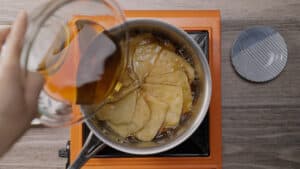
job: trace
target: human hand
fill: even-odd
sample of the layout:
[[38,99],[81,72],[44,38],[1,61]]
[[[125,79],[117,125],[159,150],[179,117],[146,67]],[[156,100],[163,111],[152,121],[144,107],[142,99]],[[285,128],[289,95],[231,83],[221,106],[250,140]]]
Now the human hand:
[[[27,26],[27,16],[26,12],[20,12],[11,29],[0,30],[0,50],[2,48],[0,60],[0,136],[1,140],[0,149],[0,156],[9,149],[14,142],[30,127],[31,120],[35,117],[37,110],[37,102],[40,91],[43,85],[43,80],[41,76],[36,73],[27,72],[25,77],[25,70],[22,69],[20,65],[20,55]],[[6,47],[3,47],[4,43]]]

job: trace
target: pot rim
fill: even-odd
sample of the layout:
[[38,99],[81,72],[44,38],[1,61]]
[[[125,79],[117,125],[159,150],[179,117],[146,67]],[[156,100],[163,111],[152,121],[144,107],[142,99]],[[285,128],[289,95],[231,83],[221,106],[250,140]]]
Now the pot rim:
[[[193,124],[180,135],[171,141],[167,143],[160,146],[152,147],[130,147],[119,144],[111,141],[107,138],[102,136],[101,132],[97,132],[97,129],[89,119],[85,120],[86,125],[89,127],[96,137],[102,141],[105,144],[117,150],[127,153],[137,155],[148,155],[160,153],[171,149],[177,146],[183,142],[191,136],[196,130],[200,125],[205,117],[208,110],[211,98],[212,88],[212,83],[210,71],[209,66],[206,59],[205,60],[205,55],[198,45],[194,41],[187,33],[173,25],[167,23],[156,19],[135,19],[133,20],[126,21],[127,24],[138,22],[143,23],[148,23],[146,24],[152,23],[155,25],[164,26],[177,33],[184,37],[184,38],[191,46],[200,60],[203,67],[204,75],[205,73],[205,78],[204,82],[206,87],[202,94],[204,95],[203,98],[204,99],[203,104],[198,112],[198,114],[193,123]],[[85,113],[82,108],[81,107],[81,112]]]

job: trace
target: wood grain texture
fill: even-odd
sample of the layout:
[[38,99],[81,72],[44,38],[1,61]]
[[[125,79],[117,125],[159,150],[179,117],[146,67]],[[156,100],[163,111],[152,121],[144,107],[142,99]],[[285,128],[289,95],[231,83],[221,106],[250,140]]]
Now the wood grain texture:
[[[225,169],[300,169],[300,65],[300,1],[296,0],[288,0],[284,1],[278,0],[234,0],[225,0],[221,1],[201,0],[202,1],[192,0],[188,1],[182,0],[154,0],[150,1],[144,0],[119,0],[120,4],[126,9],[220,9],[222,14],[222,79],[223,133],[223,164]],[[285,39],[288,46],[288,50],[289,56],[287,66],[278,78],[268,83],[262,84],[253,84],[241,79],[234,71],[230,62],[230,50],[233,43],[240,31],[253,25],[268,25],[273,27],[280,32]],[[65,160],[57,158],[57,153],[58,149],[64,146],[68,138],[68,129],[44,129],[34,128],[29,131],[14,147],[7,155],[0,160],[0,169],[11,169],[64,168]],[[12,22],[17,13],[20,9],[33,10],[34,8],[47,0],[0,0],[0,25],[4,25]]]
[[67,161],[58,157],[58,150],[64,147],[68,138],[68,129],[64,129],[52,128],[53,129],[45,128],[31,128],[14,146],[0,161],[0,169],[39,169],[43,168],[48,169],[63,169]]
[[299,108],[292,108],[288,107],[276,108],[271,107],[261,108],[235,108],[223,108],[223,137],[224,143],[223,160],[224,168],[229,169],[281,169],[285,168],[296,169],[300,168],[300,136],[299,138],[300,132],[299,128],[300,124],[300,117]]

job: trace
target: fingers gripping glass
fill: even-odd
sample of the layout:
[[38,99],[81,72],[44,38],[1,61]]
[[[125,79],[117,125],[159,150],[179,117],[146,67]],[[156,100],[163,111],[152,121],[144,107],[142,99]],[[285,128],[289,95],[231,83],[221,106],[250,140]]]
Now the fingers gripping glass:
[[[126,30],[124,15],[118,6],[114,1],[98,0],[63,0],[61,1],[52,1],[30,15],[30,21],[22,54],[22,62],[28,71],[36,71],[43,75],[45,79],[45,84],[39,98],[38,106],[41,114],[40,120],[45,124],[51,126],[62,126],[80,122],[88,117],[73,112],[74,105],[87,106],[93,106],[96,110],[104,104],[117,100],[121,95],[117,97],[111,97],[120,89],[121,85],[118,81],[124,71],[133,64],[127,58],[127,52],[128,34],[126,33],[120,37],[114,37],[110,32],[111,28],[119,27]],[[135,84],[137,78],[135,74],[130,74]],[[138,85],[132,85],[134,89]]]

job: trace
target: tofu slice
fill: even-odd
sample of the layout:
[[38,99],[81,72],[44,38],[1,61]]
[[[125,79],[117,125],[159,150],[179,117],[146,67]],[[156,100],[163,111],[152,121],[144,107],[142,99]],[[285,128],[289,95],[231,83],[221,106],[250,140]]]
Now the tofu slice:
[[162,48],[161,46],[156,43],[150,43],[152,44],[141,45],[137,46],[133,56],[134,64],[133,63],[135,73],[136,73],[140,81],[143,81],[145,77],[149,74],[155,62],[155,61],[159,54]]
[[185,60],[182,57],[171,51],[166,49],[163,49],[156,60],[155,64],[152,69],[149,76],[153,76],[162,74],[169,73],[179,70],[181,70],[187,74],[190,84],[195,78],[195,73],[193,67]]
[[134,130],[131,132],[136,132],[140,130],[147,124],[150,119],[151,113],[150,107],[149,106],[145,100],[142,93],[139,93],[139,96],[137,101],[135,110],[135,114],[133,118],[131,123],[133,126]]
[[129,126],[128,124],[119,124],[119,125],[112,123],[108,121],[106,122],[109,127],[116,133],[125,138],[129,136],[130,135],[130,131]]
[[98,111],[96,115],[99,120],[106,120],[112,123],[117,124],[125,124],[131,122],[134,114],[136,105],[137,97],[137,91],[133,91],[133,92],[129,94],[120,100],[114,103],[108,104]]
[[164,124],[164,127],[176,127],[178,124],[182,113],[183,103],[183,94],[181,86],[162,85],[158,84],[145,84],[142,86],[142,90],[148,95],[150,95],[165,103],[169,106]]
[[144,141],[152,141],[163,124],[165,119],[166,113],[168,109],[168,105],[167,104],[160,101],[156,98],[150,95],[145,95],[146,102],[147,102],[150,108],[151,112],[150,120],[148,122],[143,129],[142,129],[135,134],[135,135],[139,140]]
[[150,109],[148,105],[144,99],[142,95],[139,95],[137,101],[135,109],[134,115],[131,122],[126,124],[119,124],[119,125],[109,122],[106,123],[117,133],[121,136],[123,137],[127,137],[142,129],[147,123],[150,119],[150,113],[151,115]]
[[153,76],[149,76],[145,79],[145,83],[150,84],[155,84],[172,85],[181,86],[183,95],[183,112],[187,112],[191,110],[192,103],[193,99],[191,89],[187,76],[183,71],[179,70],[174,72],[164,74]]

